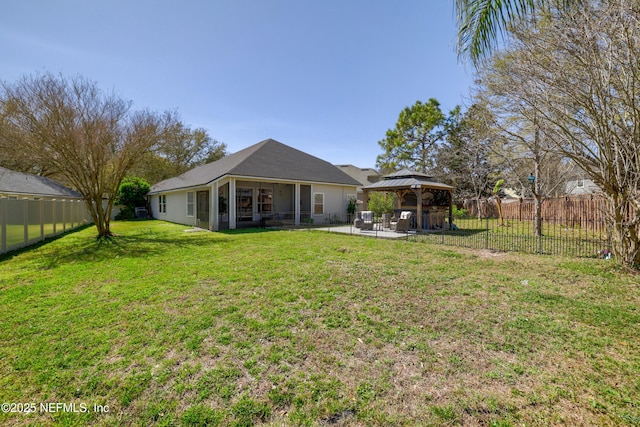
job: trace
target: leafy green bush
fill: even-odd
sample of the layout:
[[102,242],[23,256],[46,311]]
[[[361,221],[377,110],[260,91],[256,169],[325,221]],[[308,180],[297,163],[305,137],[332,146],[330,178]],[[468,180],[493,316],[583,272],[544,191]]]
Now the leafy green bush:
[[453,217],[457,219],[463,218],[467,217],[468,211],[467,209],[462,208],[458,209],[455,205],[453,205],[452,210]]
[[368,209],[374,212],[374,216],[378,217],[385,213],[392,213],[394,206],[394,195],[391,193],[374,192],[369,195]]
[[354,198],[349,198],[347,206],[347,213],[351,215],[355,214],[357,206],[357,200]]
[[118,190],[118,194],[115,201],[116,205],[124,206],[116,217],[116,219],[122,220],[135,218],[135,207],[142,207],[147,205],[146,195],[150,190],[150,185],[142,178],[132,176],[130,177],[125,177],[121,183]]

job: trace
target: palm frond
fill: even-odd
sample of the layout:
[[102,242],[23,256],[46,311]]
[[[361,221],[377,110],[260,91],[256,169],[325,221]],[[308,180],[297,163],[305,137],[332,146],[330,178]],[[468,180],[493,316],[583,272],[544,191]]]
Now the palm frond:
[[458,53],[460,57],[467,57],[476,65],[490,54],[497,44],[499,36],[503,36],[506,29],[510,23],[529,15],[535,11],[537,7],[544,4],[544,0],[456,0],[455,4],[458,27]]

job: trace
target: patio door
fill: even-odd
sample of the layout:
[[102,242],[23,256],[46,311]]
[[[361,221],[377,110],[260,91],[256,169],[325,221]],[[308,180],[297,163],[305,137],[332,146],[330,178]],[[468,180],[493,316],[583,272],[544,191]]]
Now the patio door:
[[249,188],[238,188],[236,196],[237,198],[236,207],[237,205],[237,221],[253,221],[253,189]]
[[196,196],[197,202],[196,213],[197,211],[196,221],[196,225],[201,228],[205,229],[209,229],[209,211],[210,207],[209,200],[209,191],[198,191]]
[[311,185],[300,185],[300,213],[301,217],[300,218],[303,222],[311,218],[311,213],[312,208],[311,201]]

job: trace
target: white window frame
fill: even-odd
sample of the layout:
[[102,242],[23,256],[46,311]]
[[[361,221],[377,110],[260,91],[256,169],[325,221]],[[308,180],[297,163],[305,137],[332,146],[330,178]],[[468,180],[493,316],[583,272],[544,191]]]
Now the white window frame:
[[[313,214],[316,215],[322,215],[324,214],[325,200],[325,193],[319,192],[314,192],[313,195]],[[316,201],[316,197],[321,195],[322,199],[322,200],[320,204],[319,205]],[[321,206],[321,212],[317,212],[316,208],[317,208],[318,205]]]
[[166,195],[159,195],[159,213],[162,214],[166,214]]
[[[186,192],[186,216],[189,217],[194,217],[195,215],[195,192],[193,191],[190,191]],[[191,201],[189,200],[189,196],[191,196]],[[190,212],[191,209],[191,214]]]

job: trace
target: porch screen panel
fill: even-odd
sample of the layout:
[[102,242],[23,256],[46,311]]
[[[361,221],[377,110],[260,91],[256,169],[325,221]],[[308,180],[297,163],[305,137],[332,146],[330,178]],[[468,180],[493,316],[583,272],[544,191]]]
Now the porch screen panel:
[[20,245],[25,243],[24,238],[24,216],[26,213],[26,200],[8,199],[6,208],[7,215],[6,222],[6,242],[7,248]]
[[238,220],[243,221],[251,221],[253,218],[253,190],[245,188],[238,188],[237,191],[237,216]]
[[54,234],[54,225],[55,221],[54,216],[54,207],[56,202],[52,200],[42,200],[42,218],[44,226],[44,237],[49,236]]
[[74,202],[72,201],[66,201],[65,204],[65,218],[64,220],[66,224],[66,230],[69,230],[73,228],[73,214]]
[[263,216],[267,215],[271,215],[273,211],[273,193],[272,189],[263,189],[265,188],[259,190],[258,205],[258,212]]
[[40,216],[41,202],[40,200],[27,200],[28,208],[28,240],[30,241],[37,240],[41,238],[41,220]]
[[56,233],[60,233],[64,231],[64,211],[66,207],[64,201],[56,201],[56,204],[54,217],[54,221],[56,225]]
[[74,202],[73,217],[72,221],[74,226],[74,227],[78,227],[81,221],[81,202],[77,201]]

